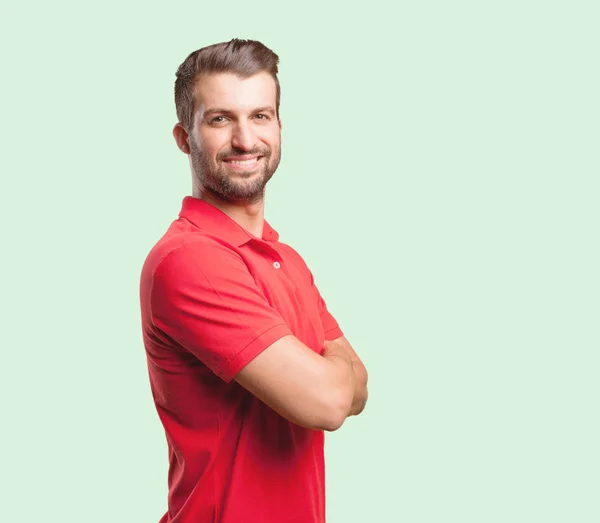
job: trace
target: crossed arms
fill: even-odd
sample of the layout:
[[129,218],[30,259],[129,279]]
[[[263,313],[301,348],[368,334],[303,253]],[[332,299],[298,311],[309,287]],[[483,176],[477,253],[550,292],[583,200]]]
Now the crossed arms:
[[[165,335],[193,354],[217,375],[226,381],[234,380],[289,421],[310,429],[333,431],[340,427],[348,416],[358,414],[363,410],[367,397],[367,373],[360,359],[344,336],[324,343],[322,355],[317,353],[294,336],[282,317],[268,302],[241,257],[226,246],[205,238],[193,239],[162,257],[154,272],[150,295],[153,324]],[[314,295],[323,318],[327,318],[330,330],[332,318],[312,281]]]
[[358,415],[364,408],[368,397],[367,384],[367,371],[358,356],[344,336],[332,341],[325,342],[324,351],[321,357],[293,336],[288,335],[275,342],[245,366],[234,378],[237,382],[286,419],[306,428],[333,431],[339,428],[349,415]]

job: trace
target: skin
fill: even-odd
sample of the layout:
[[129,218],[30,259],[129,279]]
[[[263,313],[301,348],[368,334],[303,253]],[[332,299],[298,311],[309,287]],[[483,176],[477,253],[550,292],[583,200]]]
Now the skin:
[[[193,196],[204,200],[218,208],[255,236],[262,237],[264,221],[264,201],[266,185],[278,167],[281,154],[281,123],[276,112],[276,85],[269,73],[262,72],[246,78],[228,73],[204,75],[198,79],[194,90],[195,104],[193,122],[188,130],[178,122],[172,131],[180,151],[188,155],[193,182]],[[235,378],[236,381],[285,418],[306,428],[331,431],[339,428],[348,416],[359,414],[364,408],[367,398],[367,371],[345,336],[325,343],[321,356],[292,336],[285,336],[272,344],[242,369]],[[233,162],[249,160],[253,162],[241,166]]]

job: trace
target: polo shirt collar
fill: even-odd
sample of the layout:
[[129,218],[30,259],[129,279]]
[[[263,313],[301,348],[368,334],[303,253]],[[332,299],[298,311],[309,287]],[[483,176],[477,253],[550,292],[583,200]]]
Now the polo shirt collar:
[[[261,240],[245,229],[222,211],[205,201],[191,196],[186,196],[183,200],[179,217],[186,219],[202,230],[212,233],[238,246],[240,246],[251,240]],[[262,240],[270,242],[274,242],[278,240],[279,236],[277,232],[264,220]]]

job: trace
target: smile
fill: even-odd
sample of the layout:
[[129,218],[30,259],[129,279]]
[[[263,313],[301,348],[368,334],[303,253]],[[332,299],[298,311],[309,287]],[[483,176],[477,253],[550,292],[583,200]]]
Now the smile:
[[257,170],[259,162],[262,160],[263,156],[258,155],[253,157],[235,156],[230,157],[222,160],[227,166],[231,171],[238,172],[253,172]]
[[259,159],[258,157],[246,160],[223,160],[227,163],[229,163],[239,165],[250,165],[256,163]]

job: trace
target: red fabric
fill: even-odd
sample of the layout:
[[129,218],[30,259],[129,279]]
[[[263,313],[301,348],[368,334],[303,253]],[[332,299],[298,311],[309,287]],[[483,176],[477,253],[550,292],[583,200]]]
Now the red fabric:
[[287,245],[278,241],[278,234],[265,222],[262,238],[257,238],[238,225],[224,213],[202,200],[186,196],[179,216],[150,252],[142,270],[140,290],[143,336],[147,357],[151,389],[159,416],[164,426],[169,450],[168,510],[159,523],[322,523],[325,519],[323,432],[304,429],[284,419],[236,383],[233,378],[244,366],[279,338],[291,333],[319,354],[324,342],[343,335],[319,293],[309,270],[299,254]]

